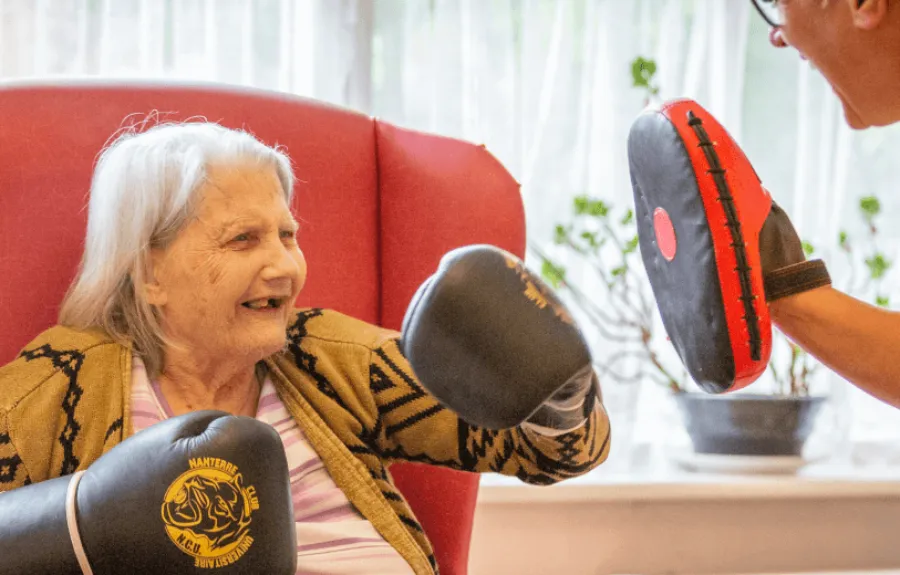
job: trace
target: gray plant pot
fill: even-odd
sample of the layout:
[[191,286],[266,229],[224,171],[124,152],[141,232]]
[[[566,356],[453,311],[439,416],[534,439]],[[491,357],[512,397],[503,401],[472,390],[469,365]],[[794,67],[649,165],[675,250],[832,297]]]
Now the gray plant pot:
[[824,402],[825,397],[789,397],[752,394],[731,394],[717,395],[695,392],[685,392],[674,394],[695,452],[707,454],[760,455],[798,456],[802,454],[803,447],[811,432],[817,415]]

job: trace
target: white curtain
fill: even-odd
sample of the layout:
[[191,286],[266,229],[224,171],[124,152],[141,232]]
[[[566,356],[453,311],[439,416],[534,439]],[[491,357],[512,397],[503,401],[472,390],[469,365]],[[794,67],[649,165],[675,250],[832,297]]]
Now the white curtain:
[[[632,201],[624,141],[631,123],[645,103],[645,93],[631,86],[631,61],[638,56],[655,59],[660,98],[693,97],[720,119],[745,150],[776,199],[788,210],[802,236],[814,244],[842,278],[842,260],[836,247],[837,229],[864,230],[853,208],[861,195],[878,194],[883,202],[882,246],[893,255],[900,204],[891,195],[899,178],[900,131],[888,128],[859,134],[845,128],[839,104],[821,77],[790,51],[773,49],[766,40],[767,26],[744,0],[0,0],[0,80],[31,77],[80,76],[172,78],[233,83],[295,93],[351,107],[405,126],[485,143],[523,185],[530,241],[546,247],[569,266],[572,277],[590,291],[592,280],[585,267],[551,247],[554,225],[570,218],[572,197],[587,193],[624,208]],[[834,393],[854,409],[836,411],[830,425],[849,438],[894,440],[900,436],[899,416],[826,374],[815,392]],[[640,439],[659,437],[659,425],[650,420],[664,392],[654,388],[641,401]],[[590,334],[602,357],[609,342]]]
[[371,34],[373,1],[347,0],[0,0],[0,77],[61,76],[151,77],[234,83],[301,94],[361,109],[370,107]]

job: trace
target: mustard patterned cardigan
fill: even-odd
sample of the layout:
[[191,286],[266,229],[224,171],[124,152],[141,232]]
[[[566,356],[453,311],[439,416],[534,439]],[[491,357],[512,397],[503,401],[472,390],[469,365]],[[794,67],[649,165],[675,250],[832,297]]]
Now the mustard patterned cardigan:
[[[431,546],[409,506],[393,484],[387,465],[396,460],[420,462],[473,472],[500,472],[533,484],[550,484],[588,472],[606,458],[609,446],[609,421],[603,408],[596,409],[581,429],[555,437],[545,437],[522,427],[495,432],[472,427],[441,405],[419,385],[398,346],[398,334],[327,309],[299,309],[289,328],[287,348],[266,360],[280,397],[338,485],[354,505],[419,574],[438,573]],[[0,368],[0,492],[82,470],[133,432],[130,417],[131,351],[100,331],[77,331],[56,325],[41,334],[12,362]]]

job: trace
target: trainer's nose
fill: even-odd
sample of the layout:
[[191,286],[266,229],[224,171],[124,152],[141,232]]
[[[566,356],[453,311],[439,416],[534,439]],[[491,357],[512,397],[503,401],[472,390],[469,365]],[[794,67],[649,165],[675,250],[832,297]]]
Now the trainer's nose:
[[782,29],[779,27],[774,27],[770,30],[769,35],[770,43],[774,46],[778,48],[784,48],[789,46],[789,45],[784,36]]

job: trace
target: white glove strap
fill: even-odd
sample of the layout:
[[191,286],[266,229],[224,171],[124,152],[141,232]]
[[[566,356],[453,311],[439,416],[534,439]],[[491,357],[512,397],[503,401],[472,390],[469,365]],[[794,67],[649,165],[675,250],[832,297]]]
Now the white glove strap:
[[550,437],[555,437],[572,432],[584,426],[588,418],[584,417],[585,403],[589,395],[594,394],[593,402],[600,403],[599,385],[592,366],[587,364],[573,376],[547,400],[524,422],[519,426],[540,435]]
[[76,501],[77,487],[85,471],[83,470],[75,473],[72,477],[67,489],[66,500],[66,519],[69,533],[75,554],[82,571],[83,575],[92,575],[92,571],[84,550],[77,523],[77,516]]
[[[583,418],[578,424],[565,429],[553,428],[526,421],[521,424],[521,427],[544,437],[557,437],[561,435],[575,431],[583,427],[587,422],[588,418]],[[601,407],[599,400],[594,407],[595,411]],[[583,409],[583,399],[580,406],[579,404],[578,409]]]

